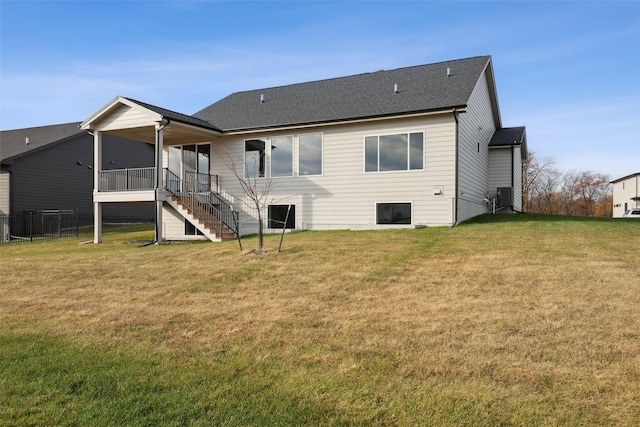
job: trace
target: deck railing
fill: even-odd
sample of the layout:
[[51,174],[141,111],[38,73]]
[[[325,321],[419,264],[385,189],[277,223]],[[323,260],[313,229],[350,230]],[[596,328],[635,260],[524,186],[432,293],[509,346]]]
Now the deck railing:
[[210,192],[211,193],[219,193],[219,180],[218,175],[212,175],[193,172],[183,172],[183,180],[187,187],[192,189],[197,192],[202,193]]
[[[155,189],[155,167],[148,167],[146,168],[133,168],[109,170],[100,171],[100,179],[98,191],[103,192],[115,192],[128,191],[151,190]],[[194,191],[202,193],[208,192],[215,193],[219,193],[219,180],[218,175],[213,175],[190,172],[184,172],[182,180],[186,186]]]
[[[212,229],[217,231],[222,238],[224,225],[237,236],[239,236],[239,227],[238,212],[234,211],[232,207],[223,200],[216,194],[210,190],[201,191],[205,188],[200,186],[201,182],[187,179],[182,179],[171,171],[165,169],[165,177],[166,189],[177,198],[200,219],[208,225]],[[217,176],[215,180],[217,185]]]
[[104,170],[100,171],[100,179],[98,191],[103,192],[140,191],[138,190],[153,190],[155,187],[155,167],[148,167],[146,168],[134,168],[110,170]]

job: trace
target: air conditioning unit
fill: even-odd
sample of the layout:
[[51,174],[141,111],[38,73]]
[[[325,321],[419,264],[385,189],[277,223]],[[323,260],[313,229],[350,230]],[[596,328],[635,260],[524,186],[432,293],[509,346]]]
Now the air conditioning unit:
[[498,206],[513,206],[513,187],[497,187],[497,199],[496,201]]

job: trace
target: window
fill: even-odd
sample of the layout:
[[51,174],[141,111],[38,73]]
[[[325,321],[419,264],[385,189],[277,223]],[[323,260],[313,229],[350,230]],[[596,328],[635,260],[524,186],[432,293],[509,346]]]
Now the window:
[[210,164],[210,145],[197,145],[197,164],[195,184],[196,191],[203,192],[211,191]]
[[256,178],[265,176],[265,141],[263,140],[254,139],[254,140],[245,140],[245,178]]
[[287,177],[293,175],[293,136],[280,136],[271,138],[271,177]]
[[[172,146],[168,147],[168,169],[178,178],[184,181],[188,187],[197,191],[209,191],[210,187],[210,144],[192,145]],[[178,185],[177,181],[173,180]]]
[[199,174],[208,175],[210,172],[210,144],[204,145],[197,145],[197,171]]
[[412,224],[411,214],[412,215],[411,203],[376,203],[376,224]]
[[182,164],[182,154],[180,146],[170,146],[168,150],[169,150],[169,165],[168,169],[172,172],[179,177],[181,176]]
[[410,170],[420,170],[424,169],[424,150],[423,133],[411,133],[409,142],[410,144]]
[[422,170],[424,167],[424,137],[423,133],[411,133],[407,134],[400,134],[365,137],[365,172],[395,171],[410,170]]
[[378,137],[365,137],[365,172],[374,172],[378,171]]
[[299,136],[299,176],[318,175],[322,175],[323,147],[323,143],[322,134],[318,133],[316,134],[303,134]]
[[[282,229],[286,222],[286,229],[295,229],[295,205],[269,205],[268,210],[268,228]],[[287,219],[287,211],[289,211],[289,215]]]
[[189,221],[185,219],[184,222],[185,228],[184,232],[185,236],[190,236],[203,235],[203,233],[199,230]]

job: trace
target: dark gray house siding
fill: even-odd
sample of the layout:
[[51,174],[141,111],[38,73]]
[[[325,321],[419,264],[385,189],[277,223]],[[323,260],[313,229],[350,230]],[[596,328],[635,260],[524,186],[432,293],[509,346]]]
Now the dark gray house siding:
[[[2,170],[10,173],[9,196],[10,213],[15,214],[26,211],[54,209],[79,209],[80,225],[89,225],[93,223],[93,136],[80,131],[74,135],[42,146],[30,151],[2,160]],[[154,146],[113,136],[105,136],[103,150],[103,169],[117,169],[131,167],[152,167],[154,163]],[[103,222],[128,222],[153,221],[155,211],[153,205],[141,203],[103,205]],[[8,137],[3,143],[9,145]]]

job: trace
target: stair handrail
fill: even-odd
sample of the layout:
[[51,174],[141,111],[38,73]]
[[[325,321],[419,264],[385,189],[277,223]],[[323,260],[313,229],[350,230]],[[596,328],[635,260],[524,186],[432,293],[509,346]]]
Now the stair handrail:
[[222,237],[224,225],[239,238],[239,214],[226,202],[216,194],[210,191],[202,192],[197,191],[192,184],[184,180],[169,169],[165,169],[165,187],[167,191],[176,197],[195,215],[196,215],[212,229],[219,231],[220,239]]

